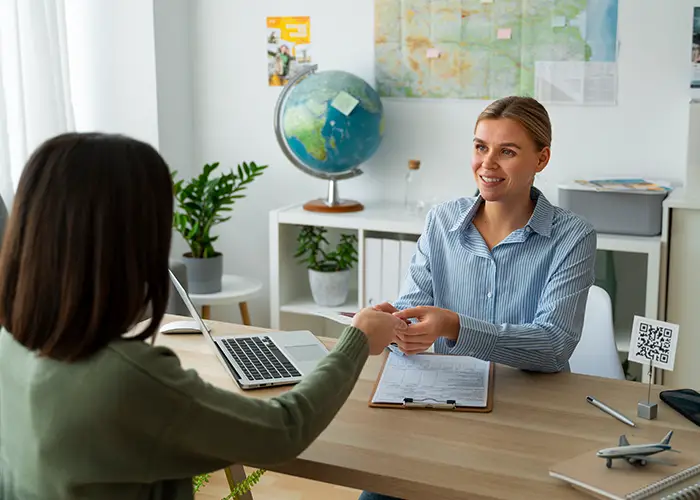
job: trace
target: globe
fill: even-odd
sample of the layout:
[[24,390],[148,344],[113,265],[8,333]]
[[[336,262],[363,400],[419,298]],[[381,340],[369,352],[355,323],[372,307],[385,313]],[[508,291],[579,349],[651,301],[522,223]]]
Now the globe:
[[337,181],[350,178],[362,174],[361,166],[374,155],[380,146],[384,133],[384,115],[382,102],[377,92],[364,79],[344,71],[327,71],[317,72],[314,64],[290,79],[279,96],[275,110],[275,132],[278,143],[291,163],[309,175],[329,181],[328,195],[325,199],[313,200],[304,206],[307,210],[324,211],[357,211],[363,208],[359,202],[339,199],[337,193]]

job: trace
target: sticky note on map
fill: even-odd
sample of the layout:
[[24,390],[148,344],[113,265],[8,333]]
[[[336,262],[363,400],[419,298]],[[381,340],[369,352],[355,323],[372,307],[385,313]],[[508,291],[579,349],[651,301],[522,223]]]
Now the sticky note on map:
[[500,39],[510,39],[512,34],[512,29],[510,28],[499,28],[497,32],[497,38]]
[[440,57],[441,53],[439,49],[435,48],[429,48],[427,51],[427,58],[430,59],[436,59]]
[[344,91],[340,91],[331,103],[331,106],[347,116],[353,111],[359,102],[356,98]]
[[565,27],[566,25],[566,18],[563,16],[555,16],[553,17],[552,18],[552,27]]

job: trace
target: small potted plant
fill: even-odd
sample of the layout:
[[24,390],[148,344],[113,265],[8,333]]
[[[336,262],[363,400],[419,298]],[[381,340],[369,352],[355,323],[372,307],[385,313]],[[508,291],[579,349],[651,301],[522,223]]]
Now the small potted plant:
[[210,235],[214,226],[231,219],[224,214],[231,211],[236,199],[245,198],[243,192],[252,181],[263,173],[268,165],[257,165],[253,162],[239,164],[235,173],[233,169],[226,173],[210,178],[213,171],[220,165],[216,163],[206,164],[200,174],[187,182],[175,179],[177,172],[173,172],[174,193],[177,205],[174,215],[174,226],[186,241],[190,249],[183,257],[187,272],[189,292],[203,294],[221,291],[223,270],[223,254],[214,249],[213,244],[219,237]]
[[298,248],[295,255],[308,269],[310,287],[314,302],[320,306],[331,307],[340,306],[346,302],[350,284],[351,270],[357,261],[357,236],[353,234],[341,234],[340,240],[335,249],[330,250],[330,245],[326,237],[327,230],[323,227],[315,226],[302,226],[297,238]]

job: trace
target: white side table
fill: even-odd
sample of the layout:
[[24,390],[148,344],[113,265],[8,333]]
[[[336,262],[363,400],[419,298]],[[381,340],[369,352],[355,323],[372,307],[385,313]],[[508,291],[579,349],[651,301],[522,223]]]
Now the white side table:
[[193,303],[202,307],[202,315],[203,319],[210,319],[210,307],[213,305],[223,305],[238,302],[242,320],[244,325],[251,325],[249,312],[246,301],[254,297],[259,294],[263,287],[262,282],[254,279],[235,275],[224,275],[222,278],[222,289],[218,292],[207,294],[189,294]]

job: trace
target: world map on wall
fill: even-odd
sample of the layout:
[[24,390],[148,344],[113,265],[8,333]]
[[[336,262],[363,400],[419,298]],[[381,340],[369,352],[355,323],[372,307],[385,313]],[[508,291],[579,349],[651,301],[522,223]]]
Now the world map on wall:
[[381,97],[407,97],[493,99],[508,95],[530,95],[545,94],[552,99],[586,102],[607,98],[616,79],[618,0],[375,0],[375,52],[377,87]]

